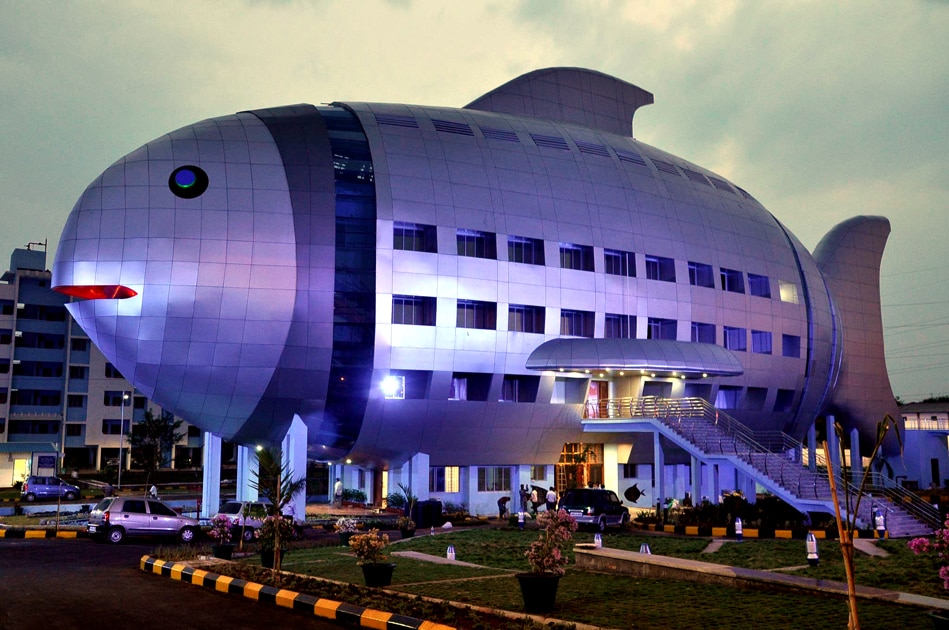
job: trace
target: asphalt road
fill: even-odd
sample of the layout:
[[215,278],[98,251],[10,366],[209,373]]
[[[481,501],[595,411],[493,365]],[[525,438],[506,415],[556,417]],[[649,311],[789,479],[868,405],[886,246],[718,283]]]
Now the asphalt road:
[[135,630],[160,630],[197,629],[205,630],[283,627],[325,630],[339,630],[342,626],[336,623],[284,609],[262,604],[237,596],[223,594],[140,571],[139,559],[161,544],[161,540],[129,541],[120,545],[98,544],[86,539],[0,539],[0,630],[16,630],[34,628],[54,628],[58,630],[120,628]]

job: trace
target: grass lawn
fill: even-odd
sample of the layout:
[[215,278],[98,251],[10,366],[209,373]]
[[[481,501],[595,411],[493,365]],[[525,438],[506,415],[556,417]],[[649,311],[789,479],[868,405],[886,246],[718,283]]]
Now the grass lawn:
[[[772,590],[738,589],[671,580],[658,580],[590,573],[569,568],[560,585],[554,618],[609,628],[721,628],[758,630],[780,628],[838,629],[847,627],[847,605],[844,600],[815,594],[786,593]],[[487,567],[475,568],[438,564],[394,555],[390,560],[397,564],[391,589],[407,593],[521,613],[524,609],[514,572],[528,569],[523,553],[538,532],[483,528],[412,538],[391,546],[392,551],[410,550],[444,557],[447,545],[455,546],[457,560]],[[814,578],[844,580],[839,548],[834,541],[821,541],[821,565],[807,568],[804,541],[752,539],[739,543],[727,543],[715,554],[702,554],[710,539],[627,532],[604,535],[604,546],[637,551],[645,541],[653,553],[760,569],[802,567],[795,572]],[[944,598],[945,594],[936,573],[939,567],[929,559],[911,555],[904,541],[884,541],[879,544],[893,555],[886,558],[871,558],[858,553],[857,584],[890,588]],[[345,547],[295,549],[285,557],[284,570],[355,584],[363,584],[361,571]],[[860,601],[859,612],[863,628],[924,628],[932,625],[924,609],[893,604]],[[467,625],[460,619],[453,620],[462,628],[531,628],[519,621],[506,625]],[[592,542],[592,534],[578,532],[575,542]],[[255,556],[243,562],[257,563]]]

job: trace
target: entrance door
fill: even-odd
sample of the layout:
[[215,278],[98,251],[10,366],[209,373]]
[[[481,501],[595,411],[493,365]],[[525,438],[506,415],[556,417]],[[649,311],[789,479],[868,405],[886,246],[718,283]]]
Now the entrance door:
[[608,417],[607,406],[607,402],[609,395],[608,381],[592,380],[588,389],[587,406],[587,417],[594,418],[604,418]]

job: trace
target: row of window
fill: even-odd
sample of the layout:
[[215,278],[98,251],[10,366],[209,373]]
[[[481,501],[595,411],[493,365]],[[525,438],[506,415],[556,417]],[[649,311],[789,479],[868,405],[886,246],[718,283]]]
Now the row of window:
[[[436,226],[395,221],[393,231],[395,250],[437,253]],[[722,267],[719,271],[719,286],[722,290],[766,298],[772,297],[769,276],[750,273],[746,274],[741,271]],[[457,255],[497,260],[497,237],[495,233],[464,229],[458,229],[456,233]],[[508,261],[536,265],[545,266],[544,240],[512,235],[508,239]],[[593,246],[568,243],[559,243],[560,268],[594,272],[596,268]],[[637,277],[635,256],[633,252],[605,248],[602,269],[606,274],[629,277]],[[676,282],[675,263],[673,258],[645,255],[645,278],[651,280]],[[693,286],[716,288],[714,269],[711,265],[688,260],[689,283]],[[781,281],[781,300],[796,303],[796,286]]]
[[[393,324],[432,326],[436,325],[436,298],[420,296],[392,295],[392,320]],[[497,330],[497,303],[471,300],[456,300],[456,327],[462,328]],[[512,304],[508,308],[508,331],[545,334],[546,308],[541,306]],[[559,335],[593,338],[594,334],[595,312],[561,309]],[[636,329],[636,315],[606,313],[604,321],[604,338],[635,339]],[[646,326],[646,339],[678,339],[678,324],[677,320],[649,317]],[[748,330],[740,327],[723,326],[723,346],[734,351],[748,351]],[[709,323],[691,322],[691,342],[716,344],[716,325]],[[772,332],[751,329],[751,352],[762,354],[772,354]],[[800,358],[801,341],[799,336],[783,334],[782,339],[782,356]]]
[[[391,371],[383,383],[384,397],[390,399],[431,399],[430,392],[432,373],[428,371],[410,370]],[[487,373],[474,373],[454,372],[447,393],[447,400],[478,401],[487,401],[490,394],[493,374]],[[540,379],[539,375],[504,375],[498,396],[498,402],[536,402]]]

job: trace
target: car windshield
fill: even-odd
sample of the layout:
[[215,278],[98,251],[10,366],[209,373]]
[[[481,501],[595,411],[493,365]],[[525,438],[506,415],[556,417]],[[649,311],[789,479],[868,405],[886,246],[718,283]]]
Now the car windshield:
[[94,508],[95,511],[106,511],[115,499],[113,498],[103,498]]
[[592,504],[596,502],[596,497],[593,491],[585,490],[574,490],[567,493],[563,500],[563,504]]
[[235,515],[240,514],[243,504],[239,502],[227,502],[220,508],[218,513],[222,514]]

